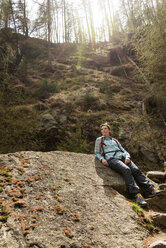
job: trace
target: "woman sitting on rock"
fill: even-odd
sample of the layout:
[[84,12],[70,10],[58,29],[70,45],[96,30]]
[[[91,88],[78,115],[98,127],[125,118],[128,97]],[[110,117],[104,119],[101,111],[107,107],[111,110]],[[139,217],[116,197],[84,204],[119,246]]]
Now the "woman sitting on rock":
[[118,140],[115,139],[111,137],[110,132],[110,126],[106,123],[105,123],[100,126],[102,136],[97,138],[95,144],[95,152],[96,156],[104,166],[107,166],[114,170],[122,175],[125,181],[127,188],[128,191],[138,204],[143,207],[147,205],[147,203],[141,194],[139,186],[141,186],[149,195],[149,197],[153,197],[163,192],[163,190],[159,190],[155,188],[154,187],[149,181],[147,178],[140,170],[131,160],[130,155],[121,145]]

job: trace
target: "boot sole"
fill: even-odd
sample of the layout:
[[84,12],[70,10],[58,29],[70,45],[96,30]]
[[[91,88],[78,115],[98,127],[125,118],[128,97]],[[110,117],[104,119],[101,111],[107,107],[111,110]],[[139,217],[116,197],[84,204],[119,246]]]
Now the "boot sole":
[[138,201],[134,201],[141,207],[146,207],[148,205],[147,202],[141,203],[143,204],[136,202]]
[[136,203],[141,207],[147,207],[147,203],[145,204],[140,204]]
[[153,198],[157,196],[159,196],[163,194],[163,195],[166,194],[166,191],[163,191],[156,194],[147,196],[149,197],[147,198]]

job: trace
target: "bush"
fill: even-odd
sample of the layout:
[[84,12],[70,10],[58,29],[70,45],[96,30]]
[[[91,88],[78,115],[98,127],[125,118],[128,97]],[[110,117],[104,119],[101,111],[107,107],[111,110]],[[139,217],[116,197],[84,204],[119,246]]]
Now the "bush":
[[88,92],[79,100],[81,101],[76,103],[79,104],[80,104],[84,112],[85,111],[86,111],[90,109],[96,109],[96,106],[99,105],[99,97],[94,95],[92,92]]
[[43,81],[40,86],[36,93],[37,97],[41,100],[41,99],[45,99],[48,98],[50,93],[58,93],[59,91],[59,87],[58,83],[54,82],[51,83],[50,81],[49,84],[47,80],[43,80]]
[[65,151],[66,150],[71,152],[82,153],[86,153],[88,151],[89,145],[87,142],[86,138],[82,136],[85,136],[83,135],[80,127],[78,127],[76,131],[77,132],[72,133],[71,138],[66,138],[66,140],[62,142],[64,143],[56,148],[59,150]]
[[38,124],[38,119],[39,117],[37,112],[35,111],[29,111],[23,112],[18,109],[13,108],[11,109],[8,108],[0,111],[1,120],[0,125],[0,153],[6,153],[19,151],[24,150],[41,150],[43,145],[41,140],[38,136],[37,130]]

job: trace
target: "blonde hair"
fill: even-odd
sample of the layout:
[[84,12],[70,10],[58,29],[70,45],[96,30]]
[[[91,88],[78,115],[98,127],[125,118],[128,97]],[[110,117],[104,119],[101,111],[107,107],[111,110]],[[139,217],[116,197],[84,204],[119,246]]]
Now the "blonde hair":
[[104,123],[100,125],[100,130],[102,127],[103,126],[107,126],[110,131],[111,129],[110,125],[106,122],[107,123]]

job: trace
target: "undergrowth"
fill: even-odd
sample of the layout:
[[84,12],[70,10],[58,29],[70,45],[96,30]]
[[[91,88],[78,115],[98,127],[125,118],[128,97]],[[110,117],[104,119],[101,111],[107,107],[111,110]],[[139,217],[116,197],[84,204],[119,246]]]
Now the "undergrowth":
[[137,214],[140,220],[143,225],[149,232],[153,232],[156,231],[156,227],[155,227],[151,218],[146,216],[145,215],[144,211],[136,202],[132,202],[131,205],[133,209]]
[[13,108],[7,108],[3,111],[0,111],[1,118],[0,127],[0,153],[4,153],[13,152],[21,150],[36,150],[41,149],[42,145],[42,143],[39,136],[38,137],[37,128],[37,122],[39,117],[37,111],[33,110],[34,111],[27,111],[23,112]]
[[82,132],[81,128],[79,127],[78,127],[75,132],[74,131],[71,135],[71,137],[67,137],[57,148],[62,151],[67,151],[79,153],[83,153],[88,151],[89,145],[86,139],[86,138]]

